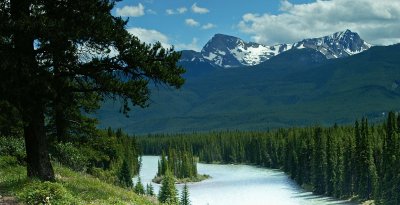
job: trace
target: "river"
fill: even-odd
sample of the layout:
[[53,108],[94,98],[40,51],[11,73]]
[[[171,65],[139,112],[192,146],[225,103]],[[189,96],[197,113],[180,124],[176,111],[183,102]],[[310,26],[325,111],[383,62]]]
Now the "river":
[[[206,164],[198,163],[198,172],[202,174],[207,174],[213,177],[201,182],[188,184],[192,205],[355,205],[345,201],[339,201],[331,198],[315,195],[310,192],[306,192],[298,186],[286,175],[282,172],[278,170],[274,170],[245,165],[226,165]],[[159,156],[143,156],[142,161],[142,166],[140,174],[143,184],[151,183],[151,179],[156,175]],[[156,193],[158,193],[160,185],[152,183]],[[180,194],[183,185],[177,185]]]

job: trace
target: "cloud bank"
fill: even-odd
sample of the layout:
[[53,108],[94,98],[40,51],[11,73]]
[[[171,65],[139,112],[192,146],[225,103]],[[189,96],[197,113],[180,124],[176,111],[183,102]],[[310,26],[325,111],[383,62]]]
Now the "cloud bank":
[[377,45],[381,44],[386,45],[400,42],[400,1],[386,0],[358,0],[354,1],[346,0],[328,0],[324,1],[320,0],[307,4],[294,4],[287,0],[282,0],[280,9],[282,13],[275,15],[266,13],[262,14],[248,13],[242,16],[242,20],[239,22],[238,27],[241,31],[250,35],[254,41],[267,44],[284,43],[292,43],[307,38],[324,36],[338,31],[342,31],[348,29],[359,33],[362,38],[369,42]]

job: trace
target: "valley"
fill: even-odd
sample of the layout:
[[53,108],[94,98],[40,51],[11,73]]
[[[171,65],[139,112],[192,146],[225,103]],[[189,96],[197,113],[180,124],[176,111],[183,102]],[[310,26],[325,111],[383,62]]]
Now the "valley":
[[365,116],[374,122],[382,121],[389,110],[399,110],[400,90],[399,86],[400,72],[400,58],[400,45],[391,46],[375,46],[366,51],[352,56],[335,59],[327,59],[322,53],[309,48],[289,50],[258,65],[249,67],[227,68],[215,67],[205,62],[181,62],[182,66],[186,68],[186,84],[179,90],[174,90],[153,86],[150,107],[145,109],[134,109],[131,113],[132,118],[126,118],[122,115],[109,115],[120,109],[108,101],[97,114],[102,125],[125,129],[131,133],[143,134],[164,132],[168,133],[232,129],[251,130],[261,130],[295,126],[305,126],[317,123],[323,125],[344,124],[353,122],[358,116]]

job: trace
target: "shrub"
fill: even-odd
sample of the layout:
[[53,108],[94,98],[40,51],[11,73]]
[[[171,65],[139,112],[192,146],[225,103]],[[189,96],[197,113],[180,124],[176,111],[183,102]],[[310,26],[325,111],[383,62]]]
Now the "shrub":
[[87,167],[88,167],[89,163],[88,157],[82,152],[80,148],[69,142],[67,143],[59,143],[54,146],[54,150],[52,153],[52,157],[54,157],[57,161],[66,166],[76,171],[86,171]]
[[24,141],[22,138],[14,137],[5,137],[1,136],[0,139],[0,156],[12,156],[16,157],[19,162],[21,162],[25,161],[26,156],[25,145]]
[[19,164],[16,157],[12,156],[0,156],[0,168],[14,167],[15,166]]
[[71,204],[75,204],[77,203],[70,193],[69,194],[61,184],[57,183],[47,182],[33,181],[23,188],[17,197],[23,202],[27,204],[46,204],[44,205],[57,204],[64,205]]
[[110,184],[118,184],[118,180],[115,172],[113,171],[108,170],[104,170],[101,168],[92,167],[89,171],[88,169],[88,173],[97,178],[101,180]]

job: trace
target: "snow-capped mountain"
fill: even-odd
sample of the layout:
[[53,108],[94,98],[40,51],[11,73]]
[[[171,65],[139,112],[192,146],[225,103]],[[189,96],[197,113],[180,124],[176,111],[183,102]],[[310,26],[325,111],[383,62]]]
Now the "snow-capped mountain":
[[215,66],[227,68],[231,67],[250,66],[257,65],[271,58],[291,49],[311,48],[320,52],[328,59],[345,57],[359,53],[368,49],[372,46],[366,42],[356,33],[347,30],[342,32],[338,32],[331,35],[319,38],[306,39],[294,44],[280,44],[271,46],[250,42],[246,42],[239,38],[221,34],[216,34],[203,48],[201,52],[189,51],[183,51],[181,61],[190,62],[207,62]]
[[294,44],[292,48],[311,48],[317,50],[325,55],[327,59],[347,57],[351,55],[357,54],[369,49],[372,45],[364,41],[357,33],[348,30],[341,32],[337,32],[331,35],[319,38],[306,39]]
[[291,48],[291,45],[286,45],[266,46],[261,44],[253,43],[252,42],[248,43],[236,37],[220,34],[216,34],[203,48],[201,52],[202,56],[207,60],[212,62],[214,64],[223,67],[228,67],[249,66],[256,65],[267,60],[273,56],[278,54]]

